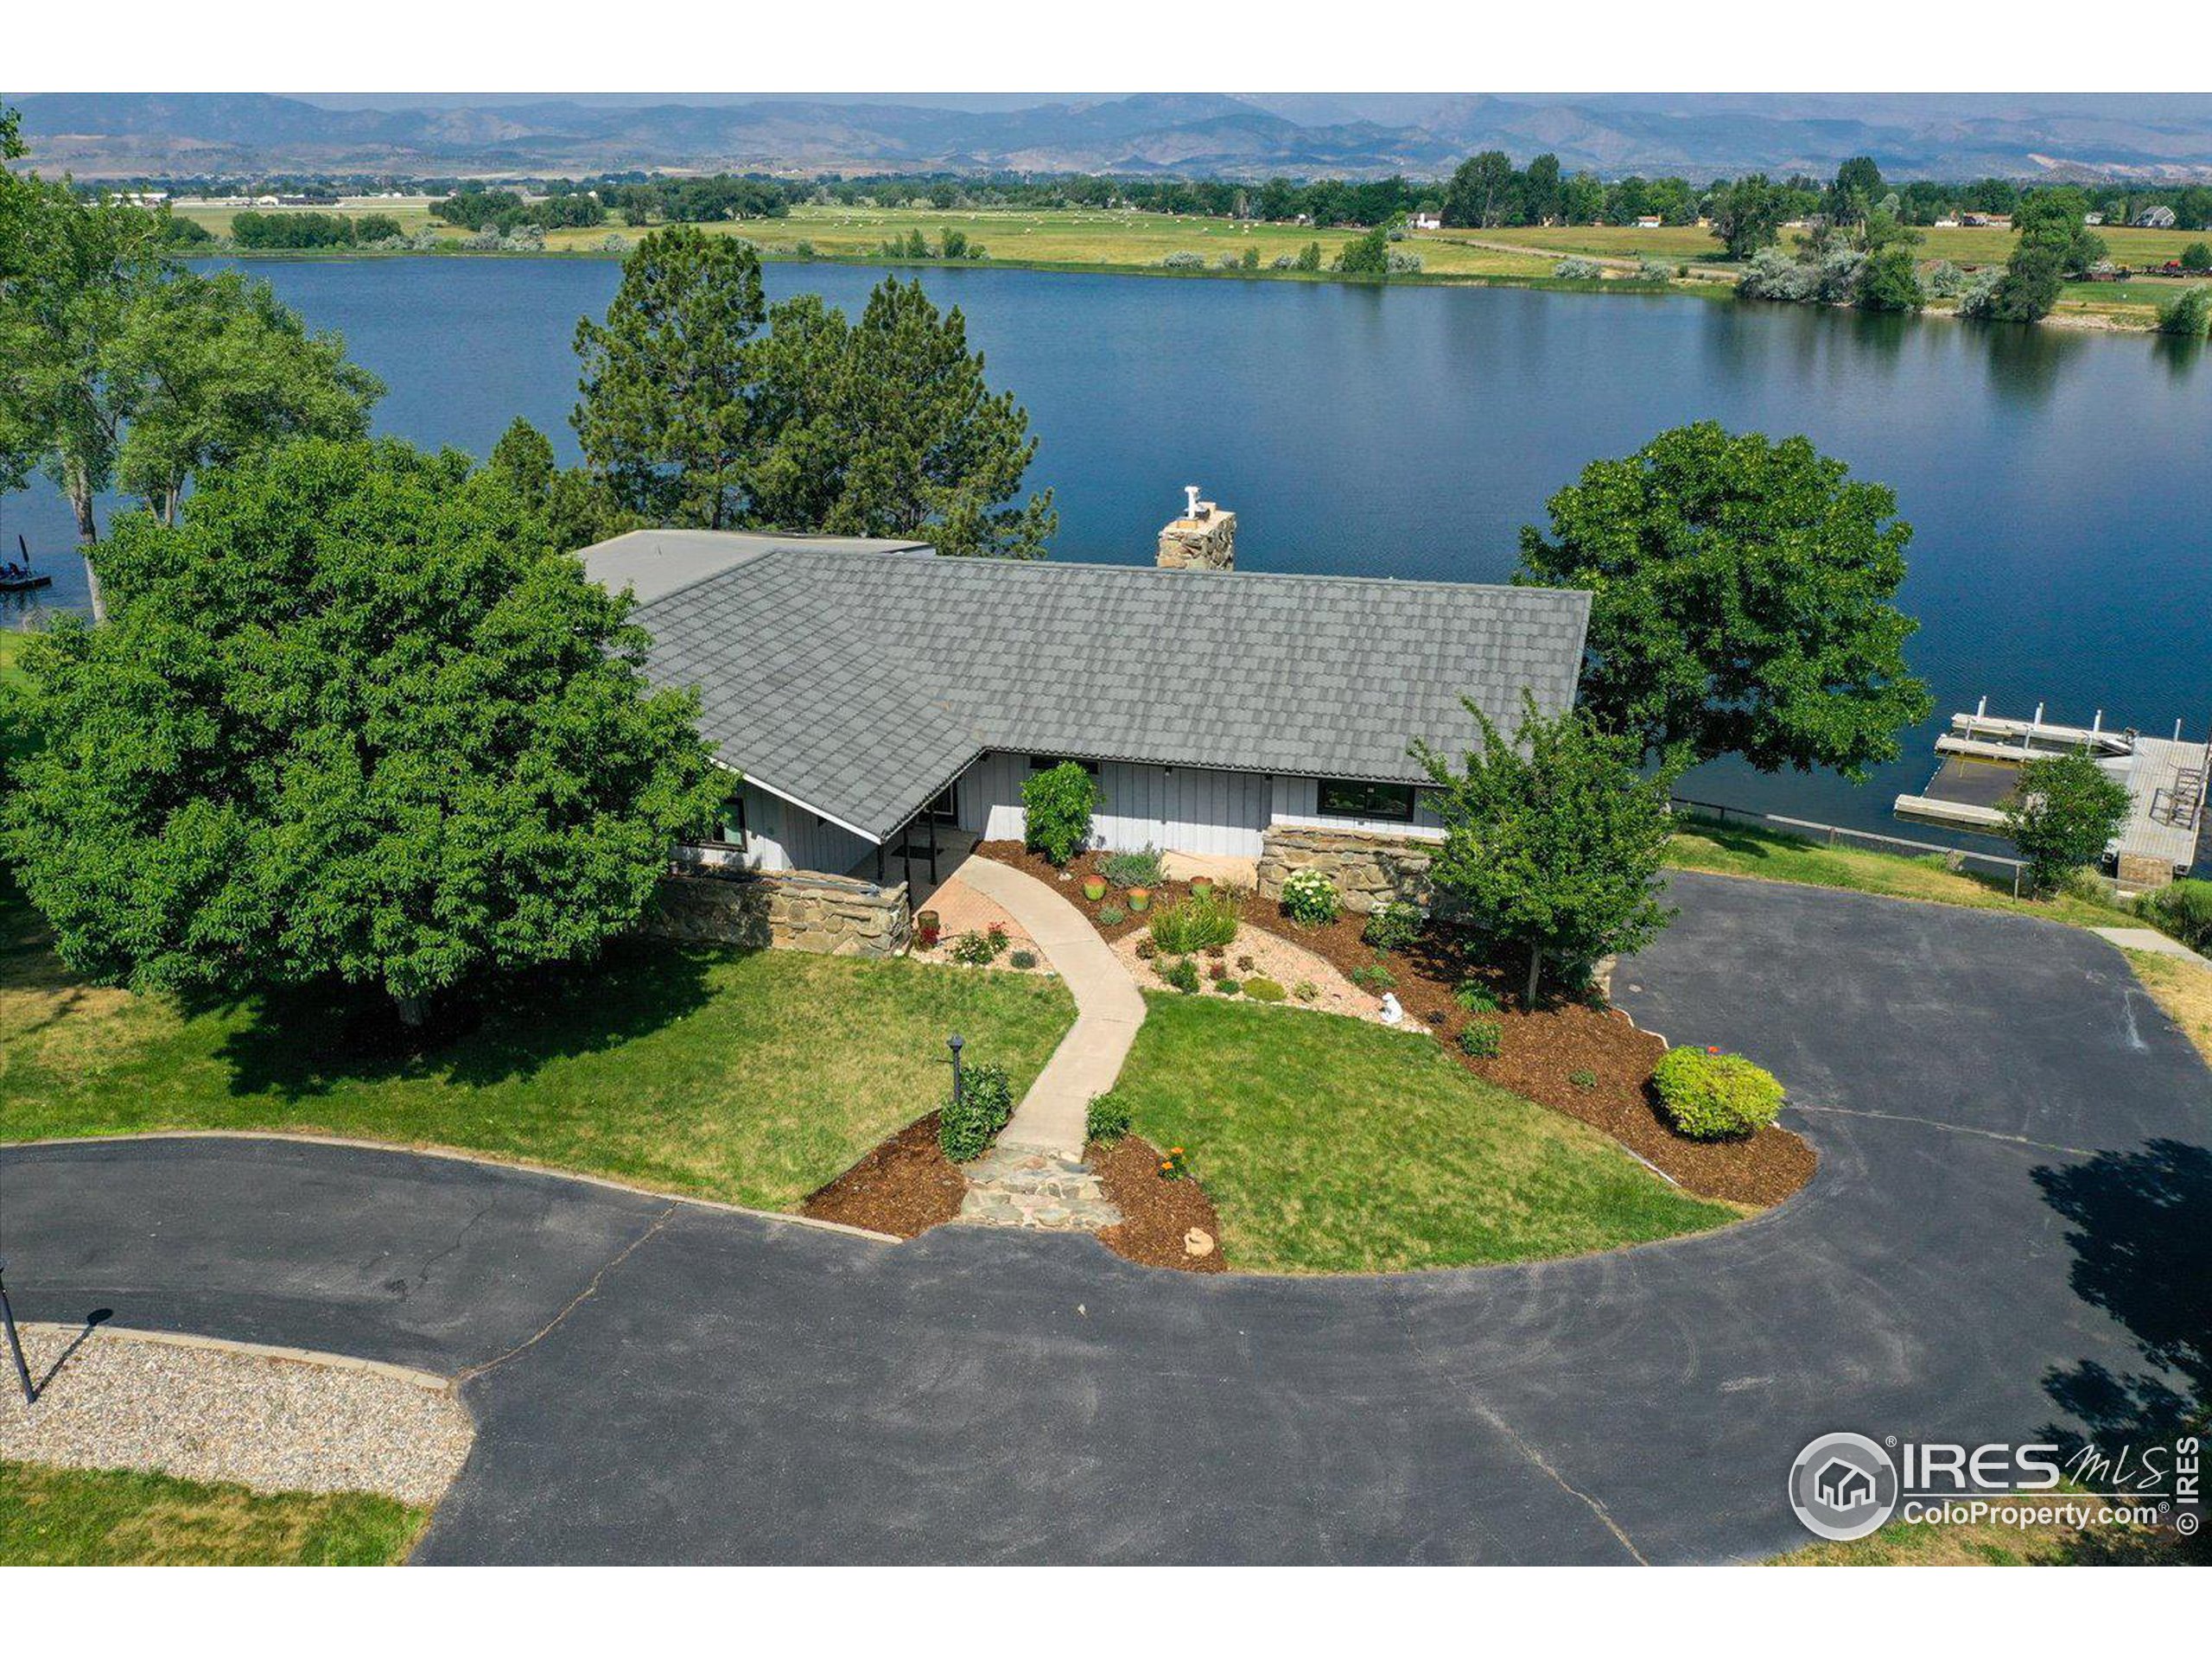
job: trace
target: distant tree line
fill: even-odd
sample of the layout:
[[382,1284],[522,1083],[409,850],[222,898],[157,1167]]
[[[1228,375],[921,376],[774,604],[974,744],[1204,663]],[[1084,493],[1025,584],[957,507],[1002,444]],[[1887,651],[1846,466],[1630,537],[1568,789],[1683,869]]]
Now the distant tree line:
[[473,232],[493,231],[508,236],[526,226],[543,230],[567,227],[591,227],[605,223],[608,215],[601,200],[588,191],[566,190],[530,202],[512,190],[470,188],[430,206],[432,218]]
[[[263,213],[246,211],[235,214],[231,222],[230,239],[240,250],[302,250],[369,246],[404,236],[399,220],[388,213],[371,213],[358,216],[316,212]],[[163,232],[170,242],[191,244],[206,238]],[[172,216],[167,222],[170,227],[185,222]]]

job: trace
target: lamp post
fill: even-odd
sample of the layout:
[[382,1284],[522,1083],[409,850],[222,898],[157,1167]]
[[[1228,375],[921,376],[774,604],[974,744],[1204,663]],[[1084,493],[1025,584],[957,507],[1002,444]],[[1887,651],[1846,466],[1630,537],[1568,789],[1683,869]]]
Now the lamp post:
[[948,1046],[950,1052],[953,1072],[951,1103],[957,1108],[961,1103],[963,1087],[961,1054],[964,1045],[963,1038],[956,1033],[948,1038]]
[[4,1285],[5,1259],[0,1257],[0,1325],[4,1325],[4,1332],[26,1405],[35,1405],[36,1394],[26,1364],[11,1306],[7,1296]]

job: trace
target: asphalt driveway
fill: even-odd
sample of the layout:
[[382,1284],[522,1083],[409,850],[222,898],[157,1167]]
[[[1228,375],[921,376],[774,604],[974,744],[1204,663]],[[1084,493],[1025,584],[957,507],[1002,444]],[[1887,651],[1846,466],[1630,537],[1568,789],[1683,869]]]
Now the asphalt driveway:
[[1709,1237],[1541,1266],[1346,1281],[1186,1276],[1135,1268],[1086,1239],[942,1229],[902,1247],[545,1176],[398,1154],[270,1141],[152,1141],[0,1152],[0,1198],[20,1311],[54,1319],[110,1306],[118,1322],[329,1349],[462,1374],[480,1440],[418,1557],[429,1561],[1677,1561],[1759,1557],[1804,1541],[1783,1494],[1795,1451],[1827,1430],[1986,1440],[2095,1421],[2180,1306],[2212,1216],[2212,1078],[2107,946],[2084,932],[2018,918],[1716,878],[1681,877],[1678,924],[1615,982],[1635,1017],[1674,1039],[1736,1046],[1771,1063],[1792,1089],[1791,1122],[1822,1154],[1815,1185],[1780,1211]]

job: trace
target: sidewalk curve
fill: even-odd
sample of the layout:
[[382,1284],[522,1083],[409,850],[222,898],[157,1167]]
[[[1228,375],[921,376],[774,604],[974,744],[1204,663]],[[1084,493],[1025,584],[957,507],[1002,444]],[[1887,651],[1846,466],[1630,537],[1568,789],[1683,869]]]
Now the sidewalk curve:
[[1088,1102],[1113,1086],[1145,1014],[1144,999],[1122,963],[1086,917],[1045,881],[987,857],[971,855],[960,866],[959,879],[1003,907],[1027,933],[1066,984],[1077,1006],[1077,1019],[1022,1100],[999,1139],[1001,1145],[1047,1150],[1079,1159],[1085,1145]]

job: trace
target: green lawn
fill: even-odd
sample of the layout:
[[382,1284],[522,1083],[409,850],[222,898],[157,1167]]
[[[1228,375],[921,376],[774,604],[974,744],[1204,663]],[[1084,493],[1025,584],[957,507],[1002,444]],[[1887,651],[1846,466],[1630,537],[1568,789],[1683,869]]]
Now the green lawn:
[[1150,1012],[1115,1091],[1131,1104],[1135,1131],[1160,1147],[1180,1146],[1222,1215],[1225,1257],[1234,1268],[1302,1273],[1388,1271],[1522,1261],[1587,1252],[1707,1230],[1737,1219],[1737,1211],[1684,1195],[1634,1161],[1605,1135],[1476,1078],[1441,1052],[1435,1039],[1317,1013],[1160,993],[1148,997]]
[[2006,912],[2088,926],[2144,925],[2131,911],[2062,894],[2037,900],[2015,899],[2008,883],[1949,869],[1937,854],[1915,857],[1816,843],[1787,833],[1684,817],[1669,844],[1667,861],[1675,868],[1759,878]]
[[1058,981],[1018,974],[626,940],[592,970],[543,976],[429,1059],[374,1058],[351,1040],[343,1009],[312,998],[197,1008],[80,983],[48,950],[41,921],[12,887],[0,883],[0,1138],[16,1140],[186,1128],[285,1129],[480,1151],[767,1209],[790,1209],[888,1135],[937,1107],[950,1078],[945,1035],[963,1034],[970,1058],[1005,1064],[1020,1093],[1072,1020],[1072,1004]]
[[380,1566],[404,1560],[428,1523],[429,1512],[373,1493],[262,1494],[236,1484],[187,1481],[156,1473],[73,1470],[0,1460],[0,1566],[236,1565]]

